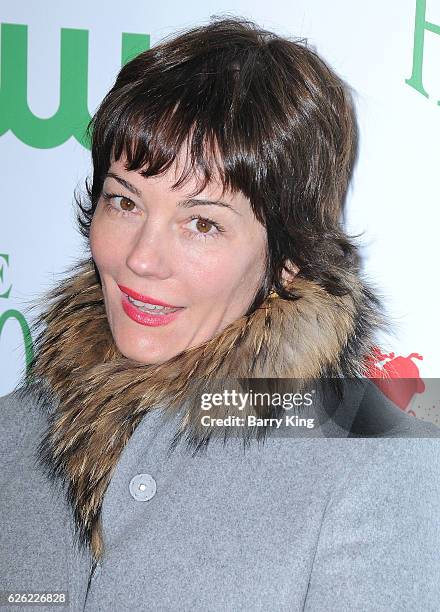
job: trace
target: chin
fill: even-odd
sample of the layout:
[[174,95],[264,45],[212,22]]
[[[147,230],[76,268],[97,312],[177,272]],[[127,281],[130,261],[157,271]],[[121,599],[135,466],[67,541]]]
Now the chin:
[[169,356],[162,356],[164,355],[157,356],[153,356],[150,354],[143,354],[142,352],[130,350],[124,350],[118,347],[121,353],[127,358],[144,365],[158,365],[167,361],[172,358],[173,355]]
[[147,347],[138,345],[138,339],[133,339],[130,341],[129,337],[125,334],[123,339],[118,339],[117,334],[114,339],[119,351],[127,358],[145,365],[158,365],[167,361],[176,355],[178,353],[176,352],[165,353],[162,345],[154,346],[154,345]]

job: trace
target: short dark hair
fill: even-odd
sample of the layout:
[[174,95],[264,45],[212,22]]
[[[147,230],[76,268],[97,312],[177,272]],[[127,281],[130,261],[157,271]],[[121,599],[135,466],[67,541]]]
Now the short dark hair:
[[91,141],[93,168],[92,186],[86,181],[87,203],[77,197],[79,230],[88,240],[91,222],[112,157],[117,161],[123,153],[127,159],[127,170],[140,170],[145,178],[166,171],[176,158],[185,140],[189,143],[187,164],[174,186],[182,186],[188,176],[198,174],[198,194],[212,178],[214,168],[218,171],[224,189],[242,192],[250,201],[256,217],[266,228],[268,239],[267,275],[247,314],[260,305],[272,287],[285,299],[296,299],[295,293],[284,288],[281,273],[288,259],[299,266],[301,276],[318,283],[333,295],[346,295],[350,289],[350,273],[359,269],[359,258],[355,244],[342,228],[343,205],[357,152],[358,132],[350,88],[308,44],[307,39],[289,39],[263,29],[245,18],[213,16],[208,24],[181,31],[138,55],[124,66],[90,122],[87,132]]

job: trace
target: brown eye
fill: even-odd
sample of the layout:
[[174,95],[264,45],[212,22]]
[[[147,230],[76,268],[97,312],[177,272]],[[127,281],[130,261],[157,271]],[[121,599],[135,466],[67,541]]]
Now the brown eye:
[[121,209],[126,211],[131,212],[133,209],[135,205],[132,201],[122,196],[121,195],[120,201],[120,205]]
[[211,228],[212,226],[213,228],[213,224],[206,220],[201,218],[200,217],[197,221],[196,226],[198,231],[202,233],[208,233]]
[[193,226],[189,234],[190,238],[194,238],[198,239],[207,240],[211,238],[217,238],[225,231],[223,227],[218,223],[208,218],[196,215],[191,218],[191,223],[194,223],[196,227]]

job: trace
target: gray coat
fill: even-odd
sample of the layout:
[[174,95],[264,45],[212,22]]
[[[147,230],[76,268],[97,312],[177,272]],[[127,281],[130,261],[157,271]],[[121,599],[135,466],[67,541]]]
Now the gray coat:
[[[162,420],[160,408],[144,416],[122,453],[103,500],[102,519],[105,553],[101,564],[92,568],[90,554],[75,544],[72,516],[64,493],[47,478],[36,459],[36,445],[48,423],[32,401],[19,400],[16,391],[0,399],[1,429],[1,589],[16,592],[68,592],[69,605],[63,608],[78,612],[141,610],[284,611],[438,611],[440,607],[440,429],[416,419],[381,399],[372,384],[364,408],[385,410],[390,420],[386,438],[347,437],[347,429],[333,419],[311,435],[305,430],[270,437],[264,445],[253,444],[244,452],[238,441],[210,443],[207,452],[193,457],[182,444],[172,454],[166,453],[174,423]],[[30,610],[33,606],[9,605],[4,610]],[[42,605],[37,610],[55,610],[56,606]]]

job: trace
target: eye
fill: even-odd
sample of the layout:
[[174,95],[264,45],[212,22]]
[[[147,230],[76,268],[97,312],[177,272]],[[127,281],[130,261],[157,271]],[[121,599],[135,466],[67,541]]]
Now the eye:
[[199,215],[194,215],[196,216],[191,217],[191,223],[194,229],[189,233],[192,233],[194,238],[199,238],[204,239],[211,238],[215,238],[219,237],[221,233],[225,231],[223,227],[218,223],[208,218],[203,217]]
[[[137,207],[135,203],[129,198],[125,196],[119,194],[109,193],[103,191],[102,196],[106,210],[112,213],[123,216],[131,216],[135,211]],[[112,202],[115,201],[115,204]],[[119,202],[117,201],[119,198]]]

